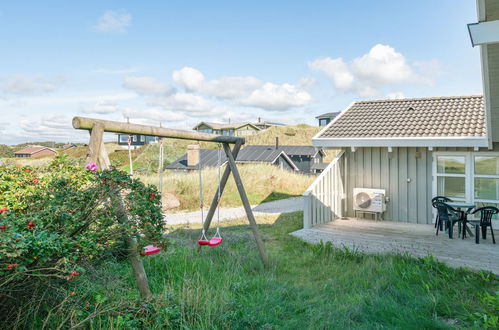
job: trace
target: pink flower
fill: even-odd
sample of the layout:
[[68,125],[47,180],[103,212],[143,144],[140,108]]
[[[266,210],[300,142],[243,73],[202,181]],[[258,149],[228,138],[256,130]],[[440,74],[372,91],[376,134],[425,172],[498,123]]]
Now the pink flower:
[[97,165],[93,162],[90,162],[92,163],[88,163],[86,166],[86,170],[87,169],[93,172],[96,172],[98,168],[97,169]]

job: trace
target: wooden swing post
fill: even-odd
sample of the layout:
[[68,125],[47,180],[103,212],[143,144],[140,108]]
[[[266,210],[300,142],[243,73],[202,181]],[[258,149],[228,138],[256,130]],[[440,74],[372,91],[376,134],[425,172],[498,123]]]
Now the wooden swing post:
[[260,254],[262,260],[265,266],[269,266],[268,256],[267,256],[264,245],[263,240],[258,229],[258,227],[247,196],[234,158],[229,145],[224,142],[223,147],[225,152],[228,158],[228,163],[231,170],[242,202],[249,222]]
[[[151,297],[151,293],[148,282],[146,273],[142,261],[139,256],[138,251],[138,246],[136,238],[128,235],[126,235],[125,240],[127,247],[128,255],[139,290],[142,299],[146,300]],[[110,161],[103,142],[103,137],[104,129],[103,125],[97,123],[90,131],[89,153],[87,157],[87,163],[91,162],[98,163],[100,169],[104,170],[110,168]],[[123,200],[121,196],[116,196],[113,201],[117,208],[119,221],[123,222],[127,221],[127,217],[126,208]]]
[[[99,162],[101,169],[109,168],[110,164],[108,156],[105,150],[102,138],[104,132],[108,132],[154,136],[162,138],[168,138],[192,140],[221,143],[228,158],[228,165],[225,169],[221,179],[219,188],[216,192],[209,209],[204,225],[205,233],[209,228],[219,201],[217,196],[221,196],[231,172],[233,173],[234,179],[250,224],[260,255],[264,264],[268,267],[268,259],[262,239],[259,231],[240,176],[235,161],[240,150],[244,142],[243,138],[231,136],[222,136],[213,134],[142,125],[112,121],[94,119],[83,117],[74,117],[72,123],[75,129],[91,130],[88,161]],[[150,296],[150,292],[147,282],[147,278],[142,263],[135,249],[134,256],[130,256],[134,269],[134,273],[143,298]],[[230,149],[230,144],[235,144],[233,150]],[[123,201],[121,200],[123,208],[121,212],[125,212]],[[129,247],[133,246],[133,242],[129,242]]]

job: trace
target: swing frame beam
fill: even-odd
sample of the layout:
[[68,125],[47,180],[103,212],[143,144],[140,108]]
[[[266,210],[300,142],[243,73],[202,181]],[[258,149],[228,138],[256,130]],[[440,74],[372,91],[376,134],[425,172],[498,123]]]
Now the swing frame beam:
[[[217,207],[229,177],[232,173],[259,251],[263,264],[267,267],[269,262],[265,247],[235,161],[242,146],[245,142],[244,138],[229,136],[222,136],[213,134],[143,125],[96,119],[84,117],[74,117],[72,121],[73,128],[90,131],[89,151],[86,161],[98,163],[101,169],[109,169],[111,164],[103,142],[103,133],[108,132],[156,136],[162,138],[182,139],[221,143],[228,160],[228,165],[225,169],[203,225],[203,229],[206,233],[210,226]],[[148,299],[152,296],[142,261],[137,250],[137,240],[133,237],[125,237],[128,248],[129,257],[142,299]],[[118,210],[120,218],[127,217],[123,201],[120,196],[116,202],[118,206]],[[230,144],[235,144],[231,150]]]

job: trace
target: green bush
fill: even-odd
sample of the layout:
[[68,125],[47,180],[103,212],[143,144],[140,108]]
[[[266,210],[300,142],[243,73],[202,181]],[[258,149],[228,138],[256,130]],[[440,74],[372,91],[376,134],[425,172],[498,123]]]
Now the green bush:
[[131,179],[127,174],[114,169],[94,172],[74,165],[65,156],[58,156],[48,167],[40,169],[9,167],[0,167],[0,296],[12,297],[40,282],[51,278],[69,280],[83,272],[85,264],[113,255],[123,253],[123,236],[133,235],[139,238],[139,247],[152,243],[161,246],[163,242],[162,235],[164,224],[160,206],[161,197],[154,186],[146,186],[140,181]]

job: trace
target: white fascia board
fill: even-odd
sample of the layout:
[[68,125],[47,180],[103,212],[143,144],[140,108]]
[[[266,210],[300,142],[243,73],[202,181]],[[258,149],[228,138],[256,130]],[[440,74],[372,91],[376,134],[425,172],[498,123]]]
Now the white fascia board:
[[499,19],[494,21],[489,21],[476,23],[472,23],[468,24],[468,28],[471,40],[473,46],[486,44],[497,43],[499,42]]
[[293,168],[295,170],[299,170],[295,163],[294,163],[284,151],[281,151],[274,159],[271,163],[274,163],[282,154],[284,157]]
[[405,138],[316,138],[312,140],[312,144],[316,147],[488,147],[488,141],[487,137],[443,137],[439,138],[431,137],[407,137]]
[[354,101],[346,108],[341,111],[332,121],[316,134],[312,139],[313,140],[317,138],[322,135],[323,132],[325,131],[332,125],[345,113],[354,105],[355,101]]

